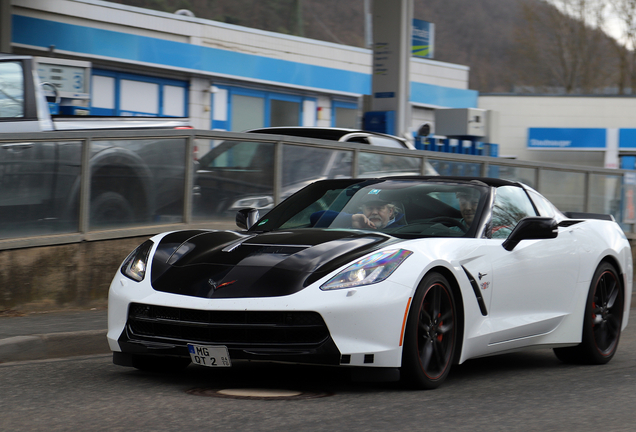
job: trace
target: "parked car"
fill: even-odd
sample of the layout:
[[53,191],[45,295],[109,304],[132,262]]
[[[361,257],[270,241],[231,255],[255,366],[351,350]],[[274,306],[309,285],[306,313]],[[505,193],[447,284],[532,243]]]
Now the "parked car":
[[606,364],[617,352],[620,334],[627,324],[632,293],[632,255],[625,234],[610,215],[563,214],[536,191],[520,183],[496,179],[444,177],[391,177],[374,179],[342,179],[315,181],[259,218],[257,209],[239,211],[236,222],[244,231],[189,230],[159,234],[144,242],[124,260],[109,289],[108,339],[115,364],[153,370],[175,370],[193,363],[209,367],[230,367],[240,361],[265,361],[371,369],[402,379],[405,385],[422,389],[436,388],[444,382],[453,364],[479,357],[532,348],[553,348],[558,359],[570,363]]
[[[80,194],[80,182],[82,174],[82,146],[79,140],[50,140],[8,141],[3,134],[22,132],[115,130],[148,130],[169,129],[190,127],[187,118],[108,117],[86,116],[52,116],[37,74],[37,64],[32,56],[0,54],[0,140],[0,214],[0,238],[60,233],[77,231],[79,222]],[[153,139],[93,139],[89,148],[87,172],[90,176],[89,219],[90,229],[100,229],[152,223],[168,215],[178,220],[182,219],[183,195],[185,180],[185,138]],[[56,87],[48,84],[55,95],[54,100],[58,99]]]
[[[270,142],[225,140],[199,159],[195,179],[196,202],[195,211],[202,216],[223,215],[233,218],[237,209],[247,207],[258,208],[262,213],[274,207],[273,189],[274,173],[274,144]],[[320,179],[352,177],[352,153],[347,151],[340,152],[311,146],[285,146],[283,151],[282,170],[282,195],[283,199],[312,182]],[[324,139],[332,141],[358,143],[391,148],[414,149],[412,144],[400,137],[355,129],[312,127],[273,127],[245,131],[249,133]],[[406,157],[384,157],[362,151],[359,164],[362,168],[359,177],[370,177],[393,174],[421,174],[419,160]],[[437,173],[431,165],[427,164],[425,173],[430,176]]]

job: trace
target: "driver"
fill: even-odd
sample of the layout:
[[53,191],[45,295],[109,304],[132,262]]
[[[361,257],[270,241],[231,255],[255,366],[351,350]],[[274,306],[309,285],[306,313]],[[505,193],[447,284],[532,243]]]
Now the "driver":
[[352,227],[362,229],[381,229],[393,226],[398,226],[402,225],[403,214],[398,214],[395,205],[387,201],[383,200],[378,196],[374,194],[370,194],[365,197],[361,206],[362,213],[352,215]]
[[380,196],[380,189],[374,189],[364,196],[360,205],[360,213],[352,214],[345,212],[338,212],[330,210],[316,212],[312,214],[310,218],[311,226],[316,227],[326,227],[333,226],[334,221],[338,218],[337,226],[349,226],[356,229],[370,229],[377,230],[402,226],[406,224],[404,213],[400,211],[399,207],[392,202]]

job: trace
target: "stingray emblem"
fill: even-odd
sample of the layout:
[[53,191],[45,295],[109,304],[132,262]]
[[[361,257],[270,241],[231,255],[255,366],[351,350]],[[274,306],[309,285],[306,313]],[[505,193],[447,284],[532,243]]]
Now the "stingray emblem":
[[217,290],[224,287],[228,286],[237,282],[237,280],[233,280],[231,281],[226,282],[219,284],[220,285],[214,287],[215,290]]
[[481,281],[483,277],[487,276],[487,274],[478,273],[478,277],[480,281]]

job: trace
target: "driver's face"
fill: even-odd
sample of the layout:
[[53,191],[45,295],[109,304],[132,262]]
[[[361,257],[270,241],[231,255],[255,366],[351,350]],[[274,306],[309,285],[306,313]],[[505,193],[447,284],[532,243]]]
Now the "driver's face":
[[377,229],[380,229],[385,227],[390,219],[393,215],[393,211],[391,207],[386,204],[378,203],[369,203],[362,206],[362,211],[365,216],[374,224]]
[[474,219],[475,214],[479,200],[479,197],[473,197],[465,195],[460,195],[458,198],[460,210],[462,216],[467,225],[471,225]]

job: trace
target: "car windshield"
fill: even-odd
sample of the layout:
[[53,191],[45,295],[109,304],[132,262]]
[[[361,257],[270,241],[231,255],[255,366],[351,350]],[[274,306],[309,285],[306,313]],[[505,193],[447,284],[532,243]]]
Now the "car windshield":
[[381,179],[329,180],[313,183],[286,200],[261,219],[251,230],[260,231],[321,228],[326,229],[357,229],[383,233],[406,238],[429,237],[473,237],[484,207],[489,187],[482,182],[427,179]]

